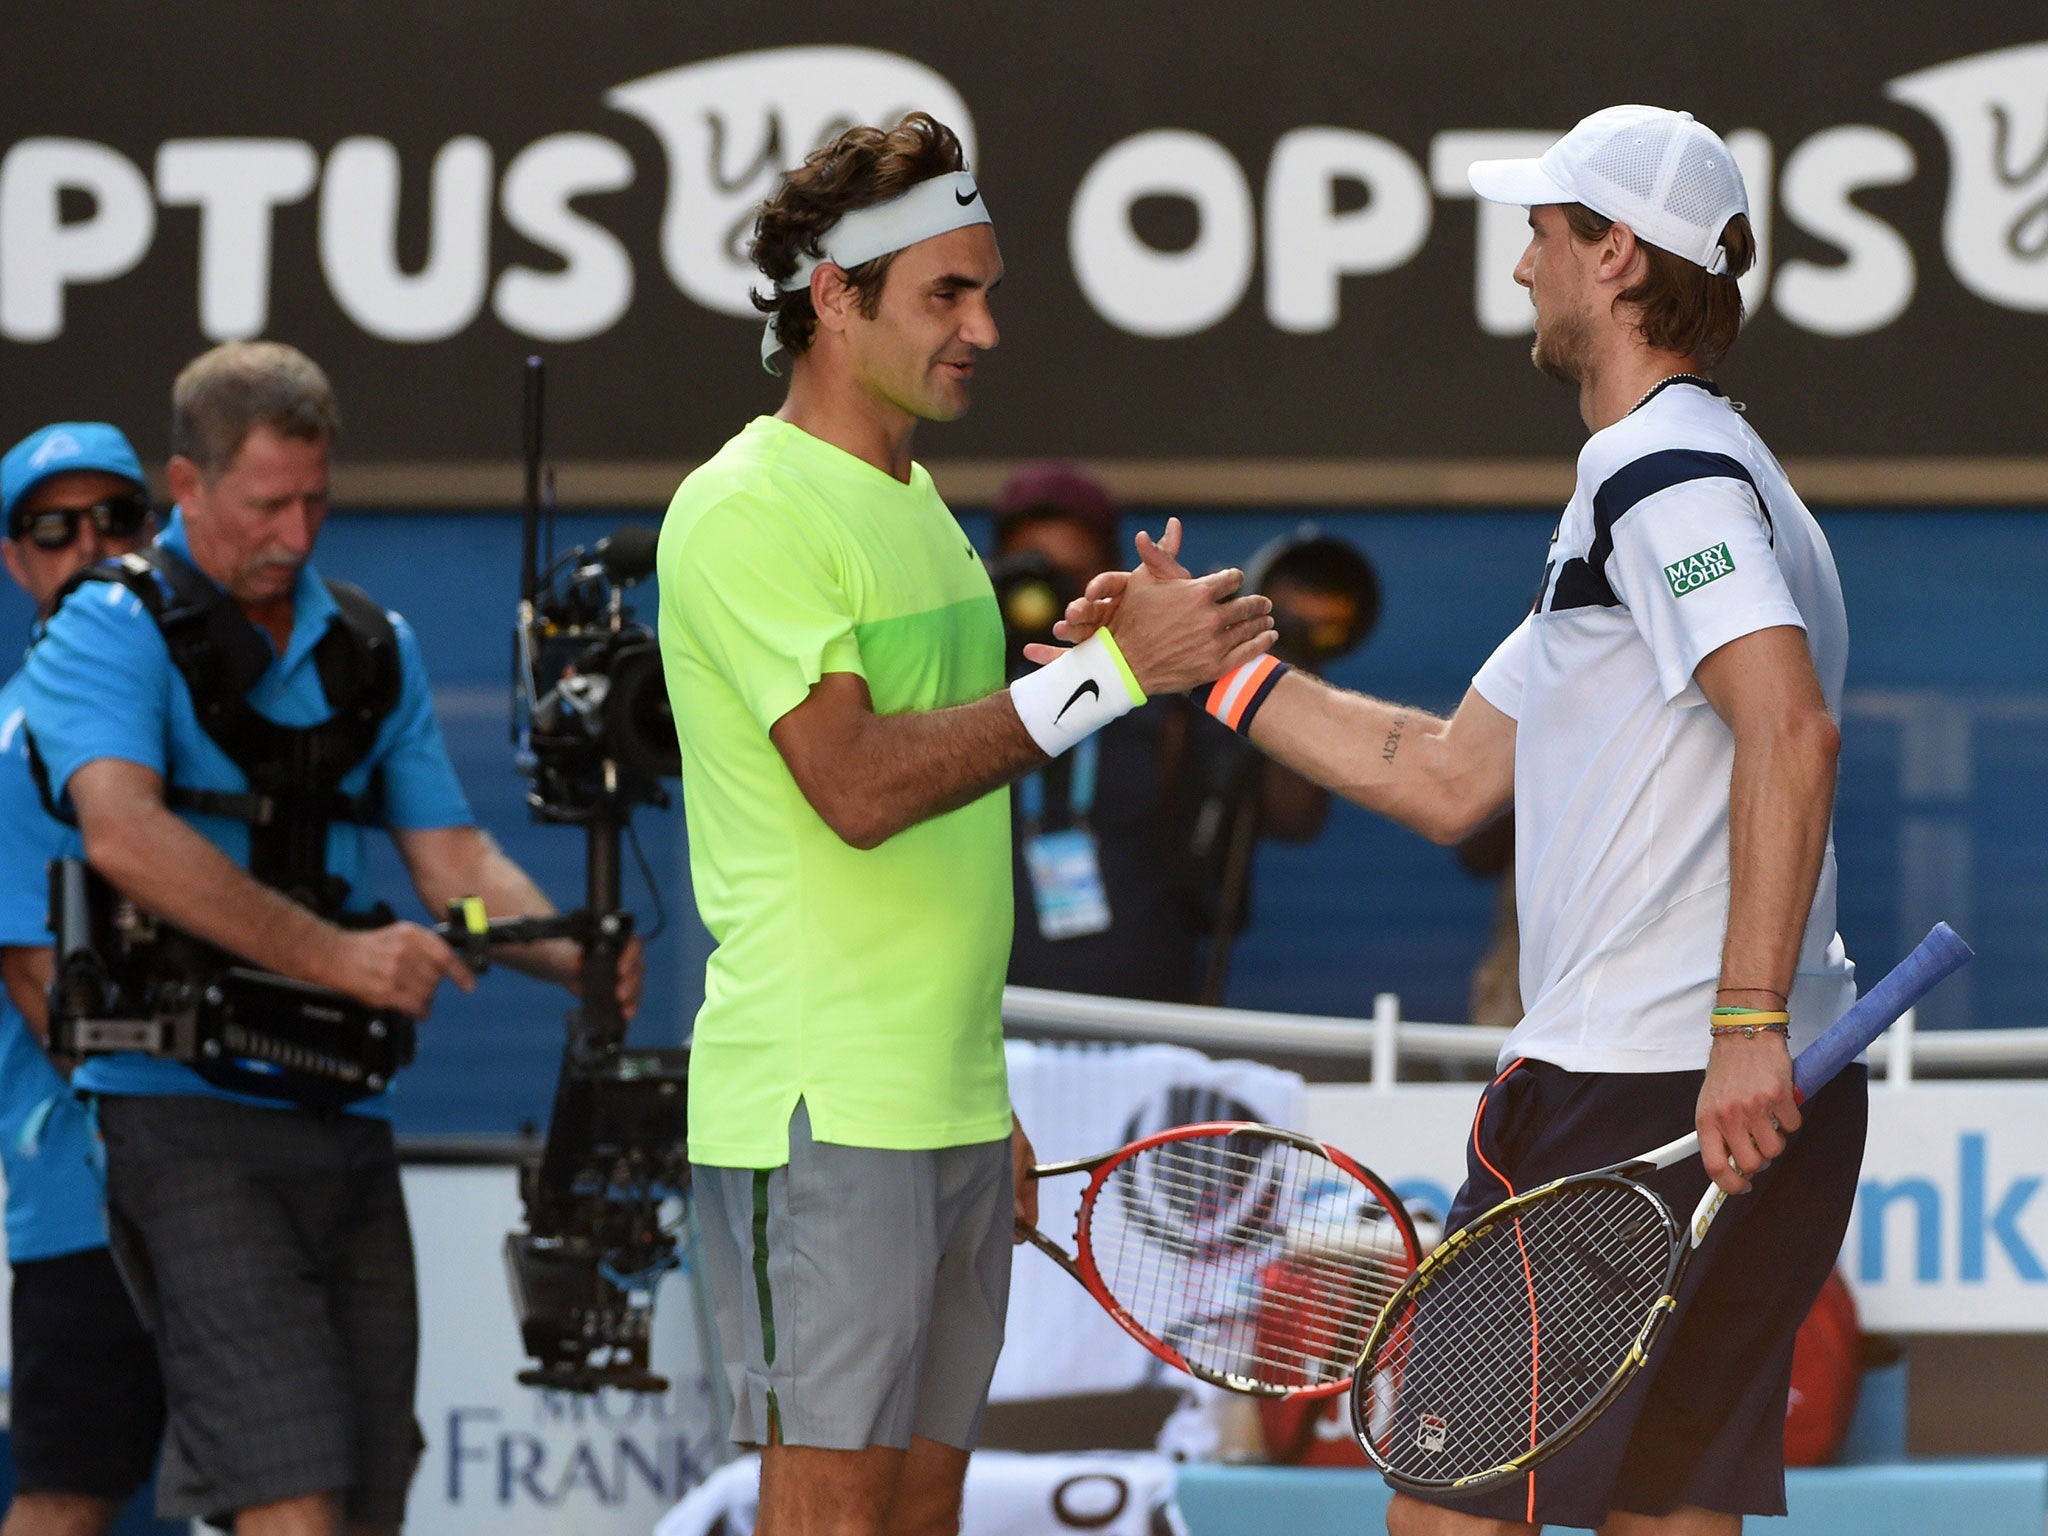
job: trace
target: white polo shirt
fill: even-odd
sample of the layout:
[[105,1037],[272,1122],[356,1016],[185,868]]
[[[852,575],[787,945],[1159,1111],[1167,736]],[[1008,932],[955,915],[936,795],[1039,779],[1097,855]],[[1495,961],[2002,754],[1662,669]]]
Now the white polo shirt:
[[[1522,993],[1528,1011],[1503,1048],[1502,1064],[1522,1055],[1587,1073],[1700,1070],[1707,1062],[1729,894],[1728,809],[1734,738],[1693,681],[1699,661],[1730,641],[1775,625],[1803,628],[1829,711],[1839,720],[1848,636],[1838,577],[1826,539],[1767,448],[1726,399],[1695,384],[1673,381],[1622,420],[1591,436],[1579,456],[1577,489],[1555,532],[1534,610],[1478,672],[1473,687],[1517,723],[1515,798]],[[1853,973],[1835,930],[1837,868],[1830,837],[1789,1003],[1795,1052],[1840,1016],[1855,996]]]

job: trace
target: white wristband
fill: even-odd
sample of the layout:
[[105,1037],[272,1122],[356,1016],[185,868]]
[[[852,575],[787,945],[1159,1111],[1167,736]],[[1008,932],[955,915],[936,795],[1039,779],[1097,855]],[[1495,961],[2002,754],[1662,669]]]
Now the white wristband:
[[1145,703],[1147,698],[1106,629],[1068,650],[1058,658],[1010,684],[1009,693],[1017,714],[1036,744],[1049,756],[1057,756],[1112,720]]

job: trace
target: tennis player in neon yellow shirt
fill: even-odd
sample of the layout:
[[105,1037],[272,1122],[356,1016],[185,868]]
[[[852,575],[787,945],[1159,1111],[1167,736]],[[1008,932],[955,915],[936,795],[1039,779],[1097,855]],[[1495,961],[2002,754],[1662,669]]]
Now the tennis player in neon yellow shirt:
[[693,881],[701,913],[716,942],[693,1042],[689,1142],[711,1294],[735,1402],[733,1438],[763,1448],[761,1529],[776,1532],[951,1532],[1002,1335],[1014,1220],[1035,1214],[1030,1148],[1007,1103],[999,1006],[1011,931],[1007,784],[1156,692],[1209,681],[1271,648],[1269,604],[1237,593],[1239,572],[1182,582],[1135,575],[1112,629],[1003,689],[1002,625],[982,563],[910,451],[915,423],[963,415],[978,357],[998,341],[989,298],[1004,270],[987,209],[951,130],[916,112],[889,129],[850,128],[788,175],[759,213],[752,256],[772,287],[762,361],[790,381],[781,411],[750,423],[677,490],[660,536],[661,648],[681,742]]

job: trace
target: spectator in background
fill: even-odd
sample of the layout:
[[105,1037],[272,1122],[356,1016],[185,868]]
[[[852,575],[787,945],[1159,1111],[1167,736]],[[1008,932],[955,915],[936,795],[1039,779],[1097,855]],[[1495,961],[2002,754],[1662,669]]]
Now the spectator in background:
[[[1007,979],[1012,984],[1175,1002],[1222,1002],[1224,969],[1215,947],[1228,944],[1244,920],[1243,858],[1258,835],[1303,842],[1319,834],[1328,816],[1328,793],[1283,766],[1263,760],[1238,737],[1207,720],[1181,695],[1153,699],[1018,782],[1011,799],[1016,925]],[[1021,644],[1050,636],[1051,625],[1096,572],[1122,567],[1117,505],[1102,483],[1072,464],[1044,460],[1013,473],[997,498],[995,580],[1003,606],[1010,674],[1028,670]]]
[[[16,1490],[0,1536],[100,1536],[112,1527],[127,1499],[150,1477],[165,1421],[155,1347],[136,1314],[110,1254],[99,1185],[90,1162],[93,1135],[86,1107],[69,1091],[69,1065],[48,1056],[45,990],[52,974],[47,865],[78,847],[76,832],[47,815],[31,775],[23,716],[23,678],[18,672],[0,691],[0,976],[0,1161],[5,1168],[7,1257],[12,1268],[10,1423]],[[134,450],[119,429],[104,423],[61,422],[31,433],[0,458],[0,558],[43,617],[70,577],[92,563],[145,546],[155,532],[146,480]]]

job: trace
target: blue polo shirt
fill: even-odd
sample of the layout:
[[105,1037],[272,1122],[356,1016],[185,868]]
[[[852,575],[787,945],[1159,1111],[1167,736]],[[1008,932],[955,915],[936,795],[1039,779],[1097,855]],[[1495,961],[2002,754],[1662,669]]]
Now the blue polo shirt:
[[[114,582],[83,587],[52,616],[25,666],[27,722],[57,790],[85,763],[111,757],[146,766],[179,787],[236,794],[248,791],[247,779],[199,725],[185,680],[172,664],[158,626],[134,595]],[[401,694],[365,759],[343,780],[342,791],[352,795],[366,792],[373,771],[382,769],[384,818],[392,829],[421,830],[472,825],[474,820],[455,775],[433,710],[426,673],[412,629],[393,614],[401,666]],[[313,650],[339,612],[330,593],[309,564],[293,589],[293,634],[247,696],[255,710],[286,727],[317,726],[333,713],[319,679]],[[182,1064],[131,1054],[92,1057],[76,1073],[77,1086],[104,1094],[208,1094],[276,1108],[280,1101],[219,1091]],[[352,911],[372,907],[365,828],[338,821],[329,828],[327,869],[350,885]],[[247,866],[250,836],[245,822],[217,815],[183,811],[179,814],[238,863]],[[189,562],[191,557],[181,513],[176,513],[158,542]],[[352,1105],[359,1112],[389,1115],[381,1095]]]
[[[44,1259],[104,1246],[107,1241],[98,1182],[91,1161],[93,1135],[85,1109],[52,1064],[11,999],[0,988],[0,1162],[6,1178],[5,1232],[10,1262]],[[0,689],[0,946],[36,948],[51,944],[47,923],[47,863],[78,850],[77,833],[45,814],[30,774],[23,718],[24,679],[19,673]]]

